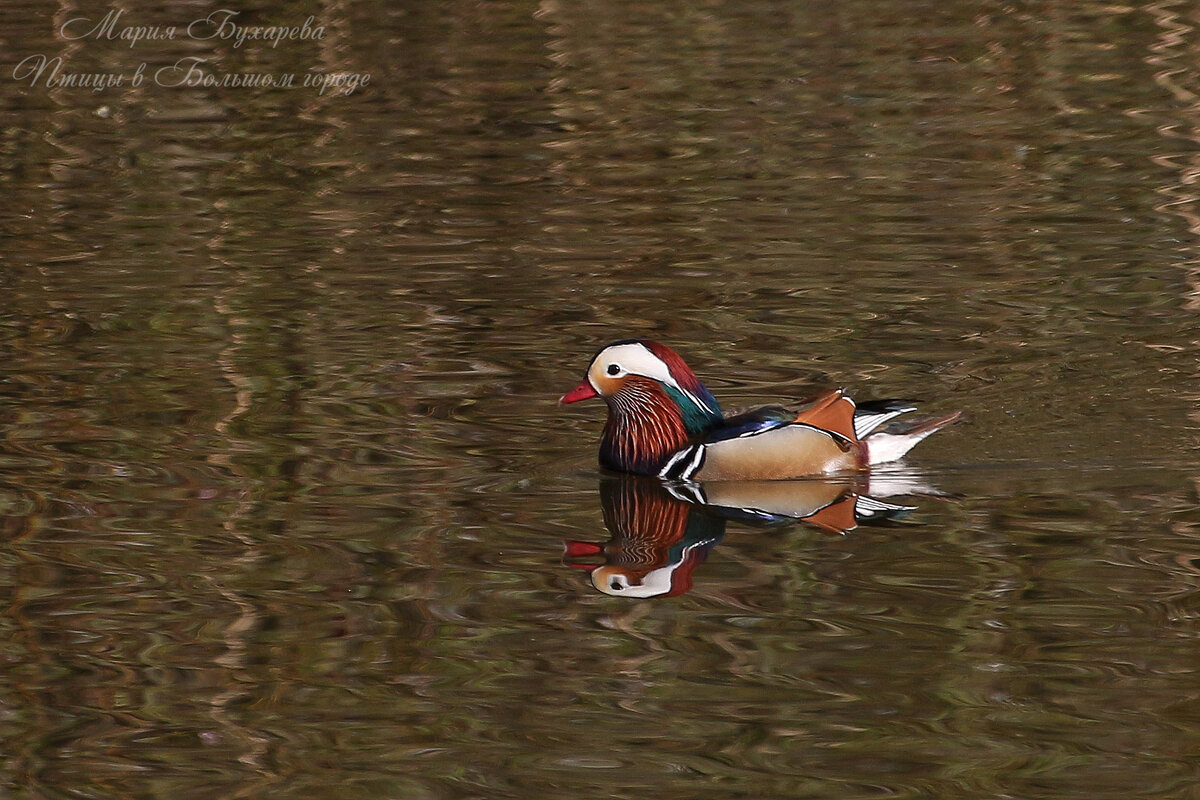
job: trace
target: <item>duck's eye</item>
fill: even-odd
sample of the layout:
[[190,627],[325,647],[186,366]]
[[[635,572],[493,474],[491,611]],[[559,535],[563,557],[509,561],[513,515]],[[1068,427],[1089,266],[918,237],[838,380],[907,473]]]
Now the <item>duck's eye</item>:
[[608,375],[613,376],[620,374],[621,368],[618,364],[614,363],[609,364],[606,371]]
[[615,591],[619,591],[624,588],[622,584],[615,578],[610,582],[610,589]]

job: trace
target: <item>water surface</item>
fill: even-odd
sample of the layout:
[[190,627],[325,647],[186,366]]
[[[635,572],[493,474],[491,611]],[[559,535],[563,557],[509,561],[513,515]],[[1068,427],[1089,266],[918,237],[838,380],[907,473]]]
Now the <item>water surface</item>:
[[[1198,607],[1196,231],[1197,11],[1190,3],[985,6],[964,3],[544,3],[254,4],[238,8],[246,25],[323,24],[320,40],[280,42],[67,40],[60,27],[79,12],[16,4],[0,10],[6,66],[0,74],[0,288],[0,511],[4,512],[0,629],[0,784],[11,797],[911,797],[1178,798],[1194,790],[1200,731],[1196,641]],[[845,386],[861,397],[920,397],[931,414],[963,409],[966,421],[922,444],[903,473],[931,485],[904,520],[834,535],[808,524],[762,528],[731,521],[691,573],[691,590],[651,601],[606,596],[563,560],[563,541],[608,541],[595,452],[602,407],[555,405],[604,342],[632,334],[677,346],[727,407],[799,397],[816,387]],[[96,92],[16,81],[11,63],[35,53],[62,57],[74,72],[117,74],[203,57],[215,72],[370,74],[354,93],[145,85]],[[209,9],[123,5],[126,24],[184,25]]]

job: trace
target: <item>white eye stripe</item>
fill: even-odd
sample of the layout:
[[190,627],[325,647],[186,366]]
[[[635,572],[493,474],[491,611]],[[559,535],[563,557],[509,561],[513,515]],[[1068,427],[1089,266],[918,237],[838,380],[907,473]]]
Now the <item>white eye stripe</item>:
[[675,385],[675,382],[664,362],[639,343],[628,343],[609,347],[603,352],[605,368],[616,365],[624,371],[634,373]]

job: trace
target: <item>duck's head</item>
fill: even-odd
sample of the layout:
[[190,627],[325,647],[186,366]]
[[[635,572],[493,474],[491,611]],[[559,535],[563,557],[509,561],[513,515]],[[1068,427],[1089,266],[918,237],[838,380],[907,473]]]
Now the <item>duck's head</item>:
[[608,595],[643,599],[653,597],[672,596],[685,593],[691,589],[691,573],[686,573],[677,587],[673,579],[677,563],[669,566],[646,571],[644,575],[626,568],[604,565],[593,570],[590,577],[594,587],[599,591]]
[[717,401],[676,352],[665,346],[648,340],[628,339],[615,342],[601,349],[592,360],[585,378],[577,387],[562,397],[560,403],[572,403],[598,396],[606,402],[609,412],[600,447],[600,463],[609,469],[640,474],[658,474],[671,457],[695,438],[719,424],[723,420]]
[[[692,574],[698,564],[703,562],[708,551],[720,539],[719,535],[714,538],[666,549],[650,548],[643,552],[606,551],[605,547],[588,542],[570,541],[564,542],[564,564],[587,571],[594,587],[604,594],[634,598],[649,598],[684,594],[692,588]],[[565,561],[567,557],[590,556],[602,555],[608,560],[601,565]],[[632,554],[634,563],[612,563],[616,561],[630,561]]]
[[676,352],[662,344],[644,339],[628,339],[614,342],[601,349],[592,360],[584,380],[559,400],[565,404],[600,396],[614,412],[635,413],[642,407],[668,399],[677,409],[689,434],[702,432],[722,419],[720,408],[715,398]]

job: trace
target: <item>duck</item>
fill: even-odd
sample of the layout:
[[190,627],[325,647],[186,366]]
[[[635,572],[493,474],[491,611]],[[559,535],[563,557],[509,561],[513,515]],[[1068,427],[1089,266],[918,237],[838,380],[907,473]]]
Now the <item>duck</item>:
[[559,399],[563,405],[598,397],[606,403],[608,414],[600,441],[599,462],[604,469],[679,482],[784,480],[864,472],[878,465],[897,461],[927,437],[960,419],[961,411],[905,424],[895,418],[917,409],[911,401],[893,399],[856,403],[843,388],[827,389],[797,408],[778,404],[725,415],[715,397],[674,349],[649,339],[620,339],[601,348],[594,356],[581,383]]
[[[896,490],[895,480],[874,481],[861,475],[849,480],[839,478],[798,481],[714,482],[707,484],[673,484],[645,476],[620,474],[601,477],[599,491],[604,522],[611,538],[605,543],[576,540],[563,541],[563,564],[587,571],[594,588],[604,594],[631,598],[672,597],[688,592],[693,586],[693,573],[725,535],[728,520],[756,528],[767,528],[797,522],[832,536],[846,535],[863,524],[883,524],[902,520],[917,507],[892,503],[879,498]],[[899,490],[907,494],[911,486],[903,485]]]
[[[721,515],[703,513],[703,507],[669,492],[665,484],[652,478],[627,474],[601,480],[600,493],[604,522],[611,537],[605,544],[574,540],[564,541],[563,564],[588,572],[593,587],[604,594],[640,599],[677,596],[689,592],[693,584],[693,573],[725,535],[726,521]],[[602,563],[588,563],[589,559],[600,559]]]

